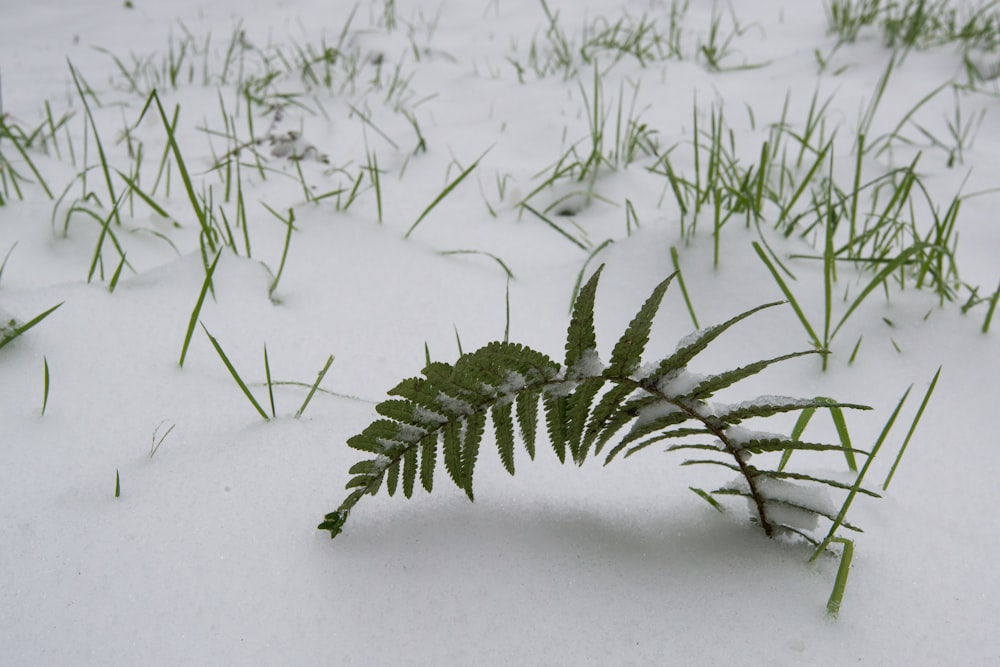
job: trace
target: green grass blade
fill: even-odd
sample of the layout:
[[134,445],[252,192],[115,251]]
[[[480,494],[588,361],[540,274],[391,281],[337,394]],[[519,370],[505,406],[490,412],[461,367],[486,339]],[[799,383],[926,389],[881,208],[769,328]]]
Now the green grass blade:
[[862,484],[863,480],[893,425],[912,388],[912,384],[904,393],[892,414],[887,421],[881,433],[850,490],[836,518],[833,522],[824,540],[819,544],[811,557],[810,562],[815,561],[835,537],[836,532],[844,522],[849,509]]
[[0,323],[0,350],[11,342],[25,333],[43,320],[62,305],[64,302],[59,303],[33,318],[23,325],[8,326],[4,323]]
[[755,241],[753,247],[770,272],[796,314],[814,345],[818,349],[822,349],[824,346],[806,317],[790,289],[759,243]]
[[679,264],[679,258],[676,246],[671,246],[670,251],[672,263],[678,279],[678,283],[684,300],[693,323],[695,329],[700,329],[700,327],[688,292],[686,286]]
[[44,382],[43,389],[43,402],[41,410],[41,415],[44,416],[46,411],[48,401],[50,385],[50,376],[49,367],[47,361],[47,357],[43,356],[43,378]]
[[[791,432],[790,437],[791,440],[799,440],[801,436],[812,417],[815,413],[816,409],[814,406],[803,410],[800,414]],[[783,471],[787,464],[794,450],[790,448],[783,453],[777,469],[778,472]]]
[[840,329],[871,292],[884,283],[893,273],[910,260],[911,256],[934,247],[924,243],[917,243],[902,251],[898,256],[883,267],[855,299],[844,314],[830,335],[831,341]]
[[272,418],[276,418],[276,413],[273,389],[273,385],[266,344],[264,346],[264,358],[265,374],[268,391],[270,405]]
[[897,456],[883,484],[883,490],[887,490],[889,484],[895,473],[897,467],[905,452],[911,438],[918,424],[935,388],[942,369],[940,365],[927,390],[919,408],[913,420]]
[[175,134],[175,126],[170,123],[156,91],[154,90],[147,99],[146,103],[135,126],[137,127],[145,115],[151,104],[155,104],[166,132],[168,147],[172,154],[193,211],[212,251],[216,251],[215,238],[215,231],[210,227],[205,208],[199,201],[194,189],[188,169],[179,148]]
[[34,175],[38,183],[42,188],[49,200],[55,199],[47,184],[41,175],[33,161],[29,157],[25,149],[10,130],[4,120],[5,116],[0,115],[0,138],[7,137],[15,148]]
[[447,185],[429,205],[422,212],[408,230],[403,238],[408,238],[415,229],[432,210],[446,197],[473,171],[477,168],[480,162],[491,149],[488,149],[457,177]]
[[699,488],[689,486],[688,488],[697,495],[704,500],[716,510],[721,513],[725,513],[725,508],[714,498],[707,492]]
[[202,328],[208,337],[213,346],[234,379],[244,394],[256,410],[265,421],[271,421],[266,413],[254,397],[245,383],[242,379],[214,336],[212,336],[202,322],[201,324]]
[[549,218],[526,203],[522,203],[521,207],[534,215],[544,222],[575,245],[586,252],[590,249],[582,242],[564,230]]
[[492,259],[500,266],[507,276],[508,279],[514,279],[514,275],[508,265],[499,257],[489,252],[477,250],[465,249],[459,249],[457,250],[452,250],[440,251],[440,254],[444,256],[453,255],[470,254],[486,256]]
[[212,278],[217,265],[221,256],[221,251],[219,251],[214,260],[208,269],[197,301],[191,315],[183,344],[179,362],[179,366],[183,367],[186,356],[195,327],[199,319],[200,314],[205,298],[212,283]]
[[300,418],[317,390],[334,360],[334,356],[330,354],[324,366],[319,372],[317,378],[299,409],[295,415],[296,419]]
[[839,615],[841,604],[852,562],[854,550],[854,542],[846,538],[837,537],[830,541],[841,543],[843,547],[840,564],[838,570],[834,586],[827,604],[828,614],[835,618]]
[[983,334],[988,333],[994,313],[1000,300],[1000,285],[998,285],[997,289],[989,300],[989,304],[982,328]]

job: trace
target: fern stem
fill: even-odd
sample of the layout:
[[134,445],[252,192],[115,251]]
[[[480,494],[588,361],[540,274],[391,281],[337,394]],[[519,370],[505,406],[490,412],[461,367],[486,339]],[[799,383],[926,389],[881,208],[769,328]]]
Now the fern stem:
[[749,494],[757,509],[762,528],[769,538],[773,536],[773,527],[767,518],[763,497],[759,491],[750,468],[740,455],[740,449],[736,447],[725,433],[725,429],[716,422],[701,415],[683,400],[672,398],[657,387],[647,382],[636,381],[630,378],[605,378],[612,382],[620,384],[630,384],[652,394],[678,408],[691,418],[700,422],[723,444],[725,451],[733,457],[742,475],[748,484]]

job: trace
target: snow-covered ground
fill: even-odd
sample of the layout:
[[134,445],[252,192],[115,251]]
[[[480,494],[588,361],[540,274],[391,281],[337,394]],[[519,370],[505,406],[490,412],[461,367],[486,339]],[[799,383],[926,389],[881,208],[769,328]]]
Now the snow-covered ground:
[[[5,137],[0,138],[0,309],[21,324],[61,302],[61,307],[0,350],[0,662],[11,665],[182,664],[511,664],[982,665],[1000,662],[997,494],[1000,454],[991,416],[1000,400],[1000,314],[981,332],[1000,274],[1000,104],[990,51],[964,56],[956,44],[893,54],[875,26],[838,47],[820,0],[736,2],[469,0],[294,0],[119,2],[0,2],[0,84]],[[956,194],[962,205],[945,239],[959,270],[951,301],[918,284],[913,263],[900,268],[851,313],[831,341],[828,370],[812,355],[773,367],[725,395],[732,402],[763,394],[830,396],[875,408],[846,414],[855,447],[870,449],[908,385],[914,388],[866,480],[880,489],[937,368],[940,380],[884,498],[858,497],[850,511],[856,554],[839,619],[825,613],[841,549],[810,563],[807,542],[766,538],[741,501],[719,513],[687,488],[715,489],[729,477],[654,448],[611,464],[561,465],[543,439],[533,463],[518,450],[516,477],[506,475],[488,433],[476,474],[475,505],[439,469],[434,493],[364,498],[335,542],[315,526],[343,500],[349,467],[363,456],[344,443],[371,422],[386,391],[433,359],[445,362],[505,335],[560,360],[575,283],[605,263],[596,304],[598,348],[604,358],[653,287],[673,271],[673,246],[701,327],[785,295],[751,244],[766,243],[797,279],[782,274],[818,335],[824,337],[824,262],[825,234],[810,206],[827,192],[827,175],[858,207],[858,226],[874,224],[908,175],[885,176],[915,163],[913,194],[889,214],[906,226],[883,258],[894,259],[946,218]],[[784,305],[753,316],[714,343],[692,370],[708,374],[813,345],[795,310]],[[754,184],[764,142],[780,146],[761,191],[782,192],[755,217],[740,209],[716,229],[736,200],[709,195],[696,218],[690,193],[683,214],[667,172],[690,183],[735,183],[719,173],[738,168]],[[654,324],[646,359],[662,359],[695,327],[676,283]],[[209,265],[222,250],[198,317],[270,416],[264,357],[266,344],[277,418],[265,421],[244,396],[200,325],[194,328],[182,367],[178,362]],[[830,297],[835,326],[879,269],[838,260]],[[843,458],[797,455],[790,462],[814,474],[845,475]],[[594,178],[559,169],[588,157],[603,126],[602,161]],[[817,413],[804,438],[837,441],[828,415]],[[300,418],[295,416],[329,354],[336,359]],[[182,179],[186,171],[212,234],[207,239]],[[759,422],[763,430],[789,432],[794,414]]]

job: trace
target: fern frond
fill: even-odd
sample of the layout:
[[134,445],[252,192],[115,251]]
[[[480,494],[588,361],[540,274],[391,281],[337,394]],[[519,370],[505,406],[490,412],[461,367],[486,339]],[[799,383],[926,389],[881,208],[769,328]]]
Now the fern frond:
[[606,380],[602,378],[592,378],[581,382],[567,400],[567,428],[566,435],[573,460],[577,465],[582,465],[588,454],[588,447],[584,438],[585,430],[593,403],[597,395],[604,387]]
[[596,336],[594,330],[594,307],[597,285],[603,268],[602,264],[581,289],[575,301],[570,322],[567,333],[567,339],[565,349],[565,366],[568,376],[574,376],[579,373],[578,365],[582,362],[586,362],[589,355],[596,354]]
[[701,330],[682,340],[674,354],[660,362],[655,371],[645,381],[654,385],[668,374],[682,370],[701,352],[713,341],[723,333],[742,320],[762,310],[786,303],[782,300],[761,305],[746,311],[721,324]]
[[437,448],[437,434],[423,438],[420,444],[420,474],[421,484],[425,491],[429,493],[433,491],[433,477],[436,460]]
[[540,390],[527,390],[517,395],[515,402],[517,420],[522,440],[530,459],[535,459],[535,445],[537,430],[538,403],[540,395]]
[[727,424],[734,425],[753,417],[769,417],[775,414],[820,407],[836,407],[863,410],[871,410],[869,406],[845,403],[838,403],[824,398],[808,399],[798,399],[780,396],[764,396],[732,406],[716,415],[719,420]]
[[[758,469],[747,462],[754,453],[805,450],[874,456],[845,442],[840,445],[804,442],[792,437],[750,431],[738,426],[743,420],[799,410],[869,408],[824,398],[802,399],[767,395],[733,405],[710,405],[708,398],[777,363],[820,351],[813,350],[790,353],[704,377],[688,371],[688,364],[716,338],[746,317],[782,302],[765,304],[684,338],[671,355],[651,364],[652,372],[639,372],[656,313],[673,276],[659,282],[616,343],[607,366],[599,359],[594,323],[594,309],[601,266],[578,292],[567,332],[564,366],[528,347],[506,341],[490,343],[476,351],[460,355],[454,364],[429,362],[418,377],[404,379],[387,393],[391,397],[375,406],[379,417],[346,444],[372,456],[349,468],[348,495],[337,510],[326,515],[319,527],[337,536],[359,499],[384,487],[391,496],[400,489],[409,499],[419,478],[422,488],[431,493],[439,455],[449,478],[473,501],[473,479],[488,423],[504,470],[515,473],[516,430],[530,459],[535,457],[540,404],[543,410],[545,432],[557,459],[582,464],[589,456],[599,454],[616,436],[620,440],[605,455],[605,465],[624,451],[626,458],[656,443],[690,437],[708,440],[674,444],[665,451],[694,450],[710,453],[714,456],[683,461],[682,465],[716,465],[737,473],[739,483],[710,493],[691,488],[718,508],[711,495],[741,495],[748,498],[759,522],[769,536],[779,527],[812,538],[783,517],[801,518],[796,512],[831,518],[830,510],[799,501],[797,481],[878,496],[856,483],[852,485],[799,472]],[[780,514],[774,522],[768,518],[768,507]]]
[[502,464],[509,474],[514,475],[514,450],[515,442],[511,403],[502,403],[494,406],[491,410],[491,418],[495,429],[497,445]]
[[405,452],[403,460],[403,490],[404,496],[408,499],[412,497],[418,468],[418,447],[411,447]]
[[546,394],[543,399],[547,430],[550,442],[561,464],[565,462],[567,442],[567,427],[568,397]]
[[780,356],[746,365],[730,371],[710,376],[694,387],[686,396],[688,398],[702,400],[708,399],[715,393],[734,384],[739,381],[763,371],[767,367],[779,362],[806,355],[823,353],[817,350],[808,350]]
[[658,310],[667,289],[677,273],[675,272],[658,284],[641,308],[613,349],[609,366],[605,371],[605,377],[614,378],[627,377],[633,374],[639,367],[651,330],[652,322]]
[[[622,427],[631,419],[630,415],[622,414],[620,409],[627,399],[636,391],[635,387],[625,384],[619,384],[606,392],[591,413],[584,438],[584,448],[588,450],[594,445],[594,455],[599,454],[604,445]],[[617,415],[617,419],[612,421]]]

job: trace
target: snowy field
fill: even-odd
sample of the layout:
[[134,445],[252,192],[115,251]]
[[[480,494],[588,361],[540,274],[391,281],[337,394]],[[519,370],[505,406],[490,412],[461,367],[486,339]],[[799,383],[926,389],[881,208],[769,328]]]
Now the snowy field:
[[[0,662],[6,665],[915,665],[1000,663],[997,492],[1000,452],[991,415],[1000,403],[1000,179],[1000,13],[981,2],[564,0],[1,1],[0,6],[0,540]],[[379,493],[359,500],[335,540],[316,526],[345,499],[352,465],[371,456],[346,444],[375,420],[385,393],[432,361],[449,363],[495,340],[522,343],[562,364],[573,298],[603,263],[594,309],[597,354],[604,363],[655,286],[679,269],[652,324],[644,363],[670,358],[684,337],[769,301],[792,300],[733,325],[690,363],[689,373],[712,374],[797,351],[830,350],[786,360],[719,392],[719,402],[746,406],[756,396],[830,397],[872,410],[818,408],[799,439],[841,446],[833,414],[843,414],[864,486],[883,497],[851,493],[858,477],[842,451],[797,451],[785,463],[801,503],[828,503],[813,528],[778,510],[763,521],[753,500],[710,491],[747,487],[739,466],[680,465],[707,450],[664,451],[673,439],[601,465],[628,425],[582,465],[558,461],[541,410],[534,461],[518,439],[509,476],[489,420],[475,469],[475,504],[450,479],[440,460],[431,492]],[[800,410],[746,421],[746,429],[791,435]],[[854,556],[838,616],[827,611],[846,544],[850,539]],[[761,489],[775,481],[782,451],[755,454]],[[734,465],[747,432],[729,429],[714,454]],[[682,394],[699,376],[686,374],[654,389]],[[594,356],[568,370],[605,372]],[[879,438],[909,387],[892,429]]]

